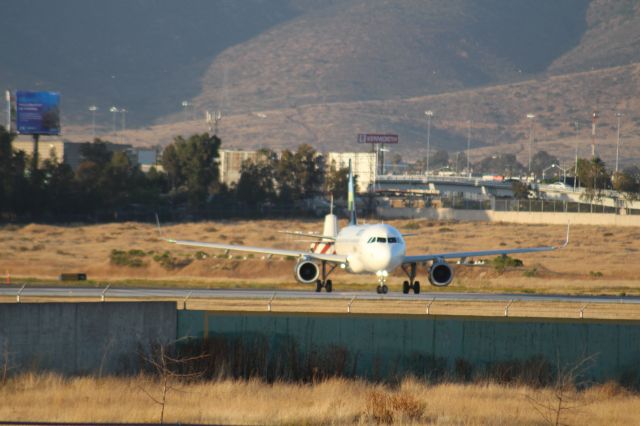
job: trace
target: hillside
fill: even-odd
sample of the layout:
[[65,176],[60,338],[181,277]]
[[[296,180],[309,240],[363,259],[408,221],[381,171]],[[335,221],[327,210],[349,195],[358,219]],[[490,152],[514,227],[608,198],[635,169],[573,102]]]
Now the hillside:
[[[615,151],[616,122],[615,111],[620,110],[628,112],[622,122],[621,164],[630,164],[640,157],[640,118],[632,114],[640,108],[640,64],[595,71],[555,76],[542,79],[427,96],[385,101],[341,102],[263,110],[259,113],[239,113],[226,116],[221,122],[219,131],[224,147],[251,149],[269,147],[277,149],[294,147],[302,143],[310,143],[322,150],[364,150],[369,147],[357,145],[355,135],[359,132],[394,132],[400,135],[400,144],[390,149],[406,158],[418,158],[426,154],[426,138],[427,124],[423,114],[426,109],[434,110],[431,139],[434,149],[446,149],[453,152],[466,149],[467,120],[471,120],[472,162],[484,156],[501,152],[517,153],[521,162],[526,160],[529,132],[526,114],[532,112],[537,115],[535,123],[536,149],[544,149],[567,161],[574,158],[576,134],[573,122],[579,121],[579,147],[581,156],[588,156],[590,151],[590,114],[594,107],[602,112],[598,128],[598,152],[607,162],[612,162]],[[175,122],[126,132],[124,141],[138,145],[168,144],[175,135],[207,131],[204,120]],[[74,128],[73,138],[90,138],[90,130],[87,126]],[[116,139],[115,135],[105,134],[107,138]]]
[[303,14],[219,55],[204,75],[202,93],[194,100],[199,109],[221,109],[235,113],[277,108],[288,108],[311,104],[382,99],[393,99],[440,93],[521,79],[525,76],[544,71],[552,61],[577,44],[584,30],[584,15],[587,3],[581,0],[558,2],[545,1],[541,2],[488,0],[480,3],[472,0],[435,0],[427,3],[419,0],[405,0],[390,2],[382,0],[345,0],[328,7]]

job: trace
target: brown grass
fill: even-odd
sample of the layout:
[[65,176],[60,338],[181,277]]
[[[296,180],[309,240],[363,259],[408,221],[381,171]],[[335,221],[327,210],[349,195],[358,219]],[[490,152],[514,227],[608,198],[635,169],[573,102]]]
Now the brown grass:
[[[531,399],[552,398],[552,390],[492,384],[444,384],[432,385],[413,379],[406,379],[399,386],[393,387],[373,384],[357,380],[332,379],[312,384],[265,383],[257,380],[183,383],[177,390],[169,394],[165,422],[180,422],[235,424],[368,424],[383,423],[406,424],[455,424],[476,425],[499,424],[544,424],[540,415],[532,408]],[[159,392],[160,383],[151,377],[119,378],[64,378],[60,376],[25,374],[9,380],[0,390],[0,419],[18,421],[101,422],[158,422],[160,409],[144,392]],[[572,398],[582,403],[580,408],[566,412],[562,421],[569,424],[636,424],[640,405],[640,396],[606,384],[577,393],[573,391]]]
[[[113,224],[63,227],[33,224],[21,227],[7,226],[0,228],[0,275],[8,272],[14,277],[28,277],[45,280],[54,280],[63,272],[86,272],[91,280],[114,282],[165,283],[198,287],[251,287],[312,289],[296,283],[292,275],[294,260],[275,257],[268,261],[259,255],[252,256],[241,253],[232,253],[232,258],[225,257],[220,251],[205,250],[208,257],[201,260],[195,259],[186,267],[168,271],[149,254],[143,260],[149,265],[138,269],[110,264],[110,251],[137,249],[158,254],[169,251],[171,256],[179,259],[196,256],[197,248],[180,247],[163,242],[152,225],[136,223]],[[640,252],[640,228],[620,228],[597,226],[573,226],[570,247],[561,251],[517,256],[524,261],[524,268],[509,269],[501,273],[490,267],[457,267],[454,283],[444,291],[463,291],[563,293],[584,294],[640,294],[640,262],[635,261]],[[564,238],[564,227],[552,225],[524,225],[493,223],[440,223],[423,220],[413,221],[390,221],[401,230],[408,226],[420,235],[407,238],[408,254],[415,253],[498,248],[500,243],[515,247],[556,244]],[[322,221],[221,221],[164,226],[164,233],[171,237],[219,242],[222,234],[250,245],[304,249],[309,246],[298,238],[276,233],[282,229],[297,229],[305,231],[318,231],[322,229]],[[376,282],[373,276],[348,274],[337,270],[332,277],[335,290],[354,289],[373,291]],[[398,269],[390,280],[392,290],[397,292],[404,277]],[[425,291],[439,291],[428,285],[425,270],[419,270],[419,278]],[[536,267],[536,274],[532,277],[525,276],[525,271]],[[453,232],[440,233],[436,231],[444,225]]]

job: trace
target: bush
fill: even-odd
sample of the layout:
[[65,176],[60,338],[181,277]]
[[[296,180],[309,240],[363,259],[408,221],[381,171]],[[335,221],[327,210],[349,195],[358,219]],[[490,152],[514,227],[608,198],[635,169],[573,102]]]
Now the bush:
[[424,416],[425,404],[406,392],[401,392],[397,394],[391,394],[381,391],[374,391],[368,394],[366,404],[366,412],[368,419],[376,423],[389,424],[396,422],[405,423],[410,423],[418,421]]
[[136,268],[147,266],[147,263],[143,259],[146,255],[145,251],[134,249],[127,251],[112,249],[110,256],[110,262],[115,265]]
[[172,270],[181,269],[187,266],[192,263],[192,259],[187,257],[180,259],[171,255],[169,251],[165,251],[162,255],[154,255],[153,260],[159,263],[164,269],[168,270]]
[[492,260],[491,264],[497,271],[502,272],[508,267],[522,267],[523,265],[522,260],[508,256],[498,256]]

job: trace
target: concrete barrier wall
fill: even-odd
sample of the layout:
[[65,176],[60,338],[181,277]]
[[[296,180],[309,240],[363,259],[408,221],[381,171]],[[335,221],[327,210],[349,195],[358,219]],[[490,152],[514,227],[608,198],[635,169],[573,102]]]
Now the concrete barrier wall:
[[444,208],[440,209],[428,208],[378,208],[377,212],[379,216],[386,219],[420,218],[439,220],[481,221],[532,224],[559,224],[566,225],[568,221],[572,224],[581,225],[622,226],[631,226],[640,227],[640,215],[624,215],[593,213],[565,213],[543,212],[511,212],[487,210],[461,210]]
[[107,303],[40,303],[0,304],[0,358],[3,363],[6,356],[9,366],[16,371],[31,368],[72,374],[95,373],[116,373],[136,370],[139,365],[138,351],[154,341],[171,342],[175,341],[176,325],[176,305],[170,302],[111,302]]
[[[268,350],[272,358],[290,360],[294,356],[301,365],[320,358],[317,353],[327,353],[326,360],[335,354],[342,357],[347,353],[347,365],[342,370],[352,372],[357,376],[375,378],[391,378],[409,373],[429,377],[483,376],[492,371],[502,374],[514,374],[519,368],[523,374],[534,368],[551,371],[576,364],[590,356],[594,360],[586,363],[588,378],[600,381],[612,379],[640,384],[640,322],[610,322],[490,318],[406,316],[401,317],[355,315],[331,316],[325,315],[245,314],[193,311],[178,311],[178,337],[209,337],[225,347],[233,347],[237,357],[256,358],[256,353],[261,354]],[[241,351],[255,351],[248,354],[240,355]],[[260,347],[251,348],[258,342]]]

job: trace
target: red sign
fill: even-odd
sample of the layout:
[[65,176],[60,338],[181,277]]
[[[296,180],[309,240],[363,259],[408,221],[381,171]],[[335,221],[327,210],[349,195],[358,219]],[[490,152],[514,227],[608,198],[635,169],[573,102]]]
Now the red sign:
[[398,135],[392,134],[357,134],[357,143],[383,144],[397,144],[399,140]]

